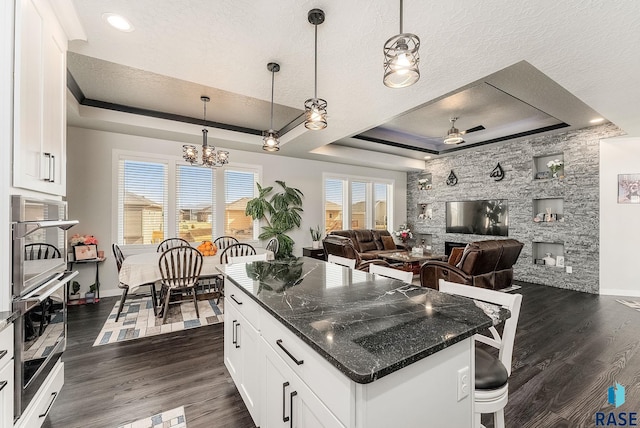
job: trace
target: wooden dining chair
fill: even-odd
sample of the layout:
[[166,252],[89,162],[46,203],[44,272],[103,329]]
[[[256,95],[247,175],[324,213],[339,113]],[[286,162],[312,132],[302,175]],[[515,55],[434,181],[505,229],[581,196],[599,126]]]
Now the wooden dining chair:
[[167,250],[175,247],[186,246],[190,246],[189,242],[181,238],[169,238],[164,240],[159,244],[157,248],[157,252],[161,253]]
[[202,269],[203,257],[201,253],[196,249],[190,246],[181,246],[168,249],[161,254],[159,261],[159,267],[161,274],[161,300],[163,300],[163,310],[162,323],[166,322],[171,294],[191,295],[193,300],[197,318],[199,314],[196,296],[196,286]]
[[238,244],[239,242],[235,237],[229,236],[221,236],[217,238],[216,238],[213,243],[214,243],[219,251],[225,249],[231,245]]
[[229,264],[229,257],[234,257],[254,255],[257,254],[255,248],[249,244],[243,243],[238,243],[229,246],[223,250],[220,256],[220,264]]
[[[122,291],[119,307],[116,315],[115,322],[118,322],[120,315],[122,311],[127,297],[130,290],[129,285],[118,281],[118,286]],[[118,245],[114,243],[112,246],[112,250],[116,264],[118,273],[119,275],[123,263],[125,258],[122,251]],[[150,288],[150,295],[152,299],[153,309],[154,315],[158,314],[157,313],[157,299],[155,285],[154,283],[150,283],[141,285],[141,286],[148,285]]]
[[374,274],[391,278],[397,279],[406,283],[411,284],[413,280],[413,273],[410,271],[405,271],[375,264],[371,264],[369,267],[369,272]]
[[[26,244],[24,248],[24,254],[25,260],[36,260],[62,258],[59,250],[56,246],[46,243],[33,243],[31,244]],[[51,318],[54,311],[54,301],[50,298],[46,298],[40,303],[39,308],[34,309],[29,312],[29,316],[26,320],[26,322],[31,323],[34,321],[39,323],[38,336],[41,336],[44,331],[44,328],[51,322]],[[35,333],[35,330],[32,325],[31,327]]]
[[44,243],[33,243],[31,244],[26,244],[24,247],[25,256],[25,260],[37,260],[48,259],[61,258],[61,254],[59,250],[56,246],[50,244]]

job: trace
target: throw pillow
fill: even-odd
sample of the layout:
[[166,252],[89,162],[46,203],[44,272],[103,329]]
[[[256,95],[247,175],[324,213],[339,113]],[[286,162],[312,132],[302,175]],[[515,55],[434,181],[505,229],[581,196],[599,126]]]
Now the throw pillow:
[[383,245],[384,246],[384,250],[392,250],[396,249],[396,245],[392,236],[381,236]]

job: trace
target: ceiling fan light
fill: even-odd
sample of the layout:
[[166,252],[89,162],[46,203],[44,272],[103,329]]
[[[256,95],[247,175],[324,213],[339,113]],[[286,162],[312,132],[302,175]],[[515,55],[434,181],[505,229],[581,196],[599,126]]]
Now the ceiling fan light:
[[390,38],[385,44],[383,49],[384,55],[384,76],[383,81],[386,86],[392,88],[402,88],[412,85],[418,81],[420,77],[419,66],[419,51],[420,41],[417,35],[409,33],[403,33]]
[[327,127],[327,101],[319,98],[312,98],[305,101],[305,127],[310,130],[321,130]]

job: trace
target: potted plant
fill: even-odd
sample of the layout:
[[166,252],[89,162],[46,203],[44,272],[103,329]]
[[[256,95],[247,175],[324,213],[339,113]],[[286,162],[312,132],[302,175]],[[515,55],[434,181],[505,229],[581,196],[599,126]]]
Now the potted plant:
[[80,285],[78,281],[73,281],[71,285],[72,291],[69,296],[69,300],[74,301],[76,301],[80,299],[81,294],[79,293],[80,287]]
[[91,285],[90,284],[89,292],[85,292],[85,303],[94,303],[96,292],[97,287],[95,283]]
[[257,197],[252,199],[247,202],[245,213],[247,216],[251,216],[254,220],[264,220],[267,226],[262,226],[263,231],[259,236],[259,240],[267,240],[275,236],[279,243],[279,248],[277,254],[275,255],[276,259],[289,258],[293,257],[292,250],[293,252],[294,240],[285,233],[299,227],[301,223],[302,201],[303,193],[298,189],[289,187],[282,181],[275,182],[282,187],[282,192],[275,193],[269,199],[269,196],[273,190],[273,186],[263,188],[259,183],[256,183],[259,193]]
[[322,246],[320,244],[321,236],[321,232],[320,225],[316,225],[318,226],[315,228],[310,228],[311,238],[312,236],[312,248],[314,249],[318,249]]

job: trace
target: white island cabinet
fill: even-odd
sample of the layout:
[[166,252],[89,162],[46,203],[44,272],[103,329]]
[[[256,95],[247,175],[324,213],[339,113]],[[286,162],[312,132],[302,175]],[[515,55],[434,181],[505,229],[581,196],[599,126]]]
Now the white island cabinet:
[[13,331],[13,323],[2,329],[0,327],[0,428],[13,428],[13,410],[14,378]]
[[16,0],[15,13],[14,132],[13,186],[46,193],[64,196],[66,191],[66,71],[67,38],[48,0]]
[[[433,290],[410,286],[391,279],[377,279],[363,272],[336,272],[346,268],[303,257],[304,262],[291,262],[290,269],[278,267],[278,261],[225,266],[225,363],[256,425],[264,428],[323,427],[327,428],[448,427],[464,428],[473,426],[473,401],[469,392],[473,390],[473,333],[491,325],[491,320],[471,302]],[[460,373],[468,373],[466,388],[459,388]],[[332,283],[332,278],[349,278],[348,283],[337,285]],[[278,284],[278,278],[284,278],[286,285]]]

